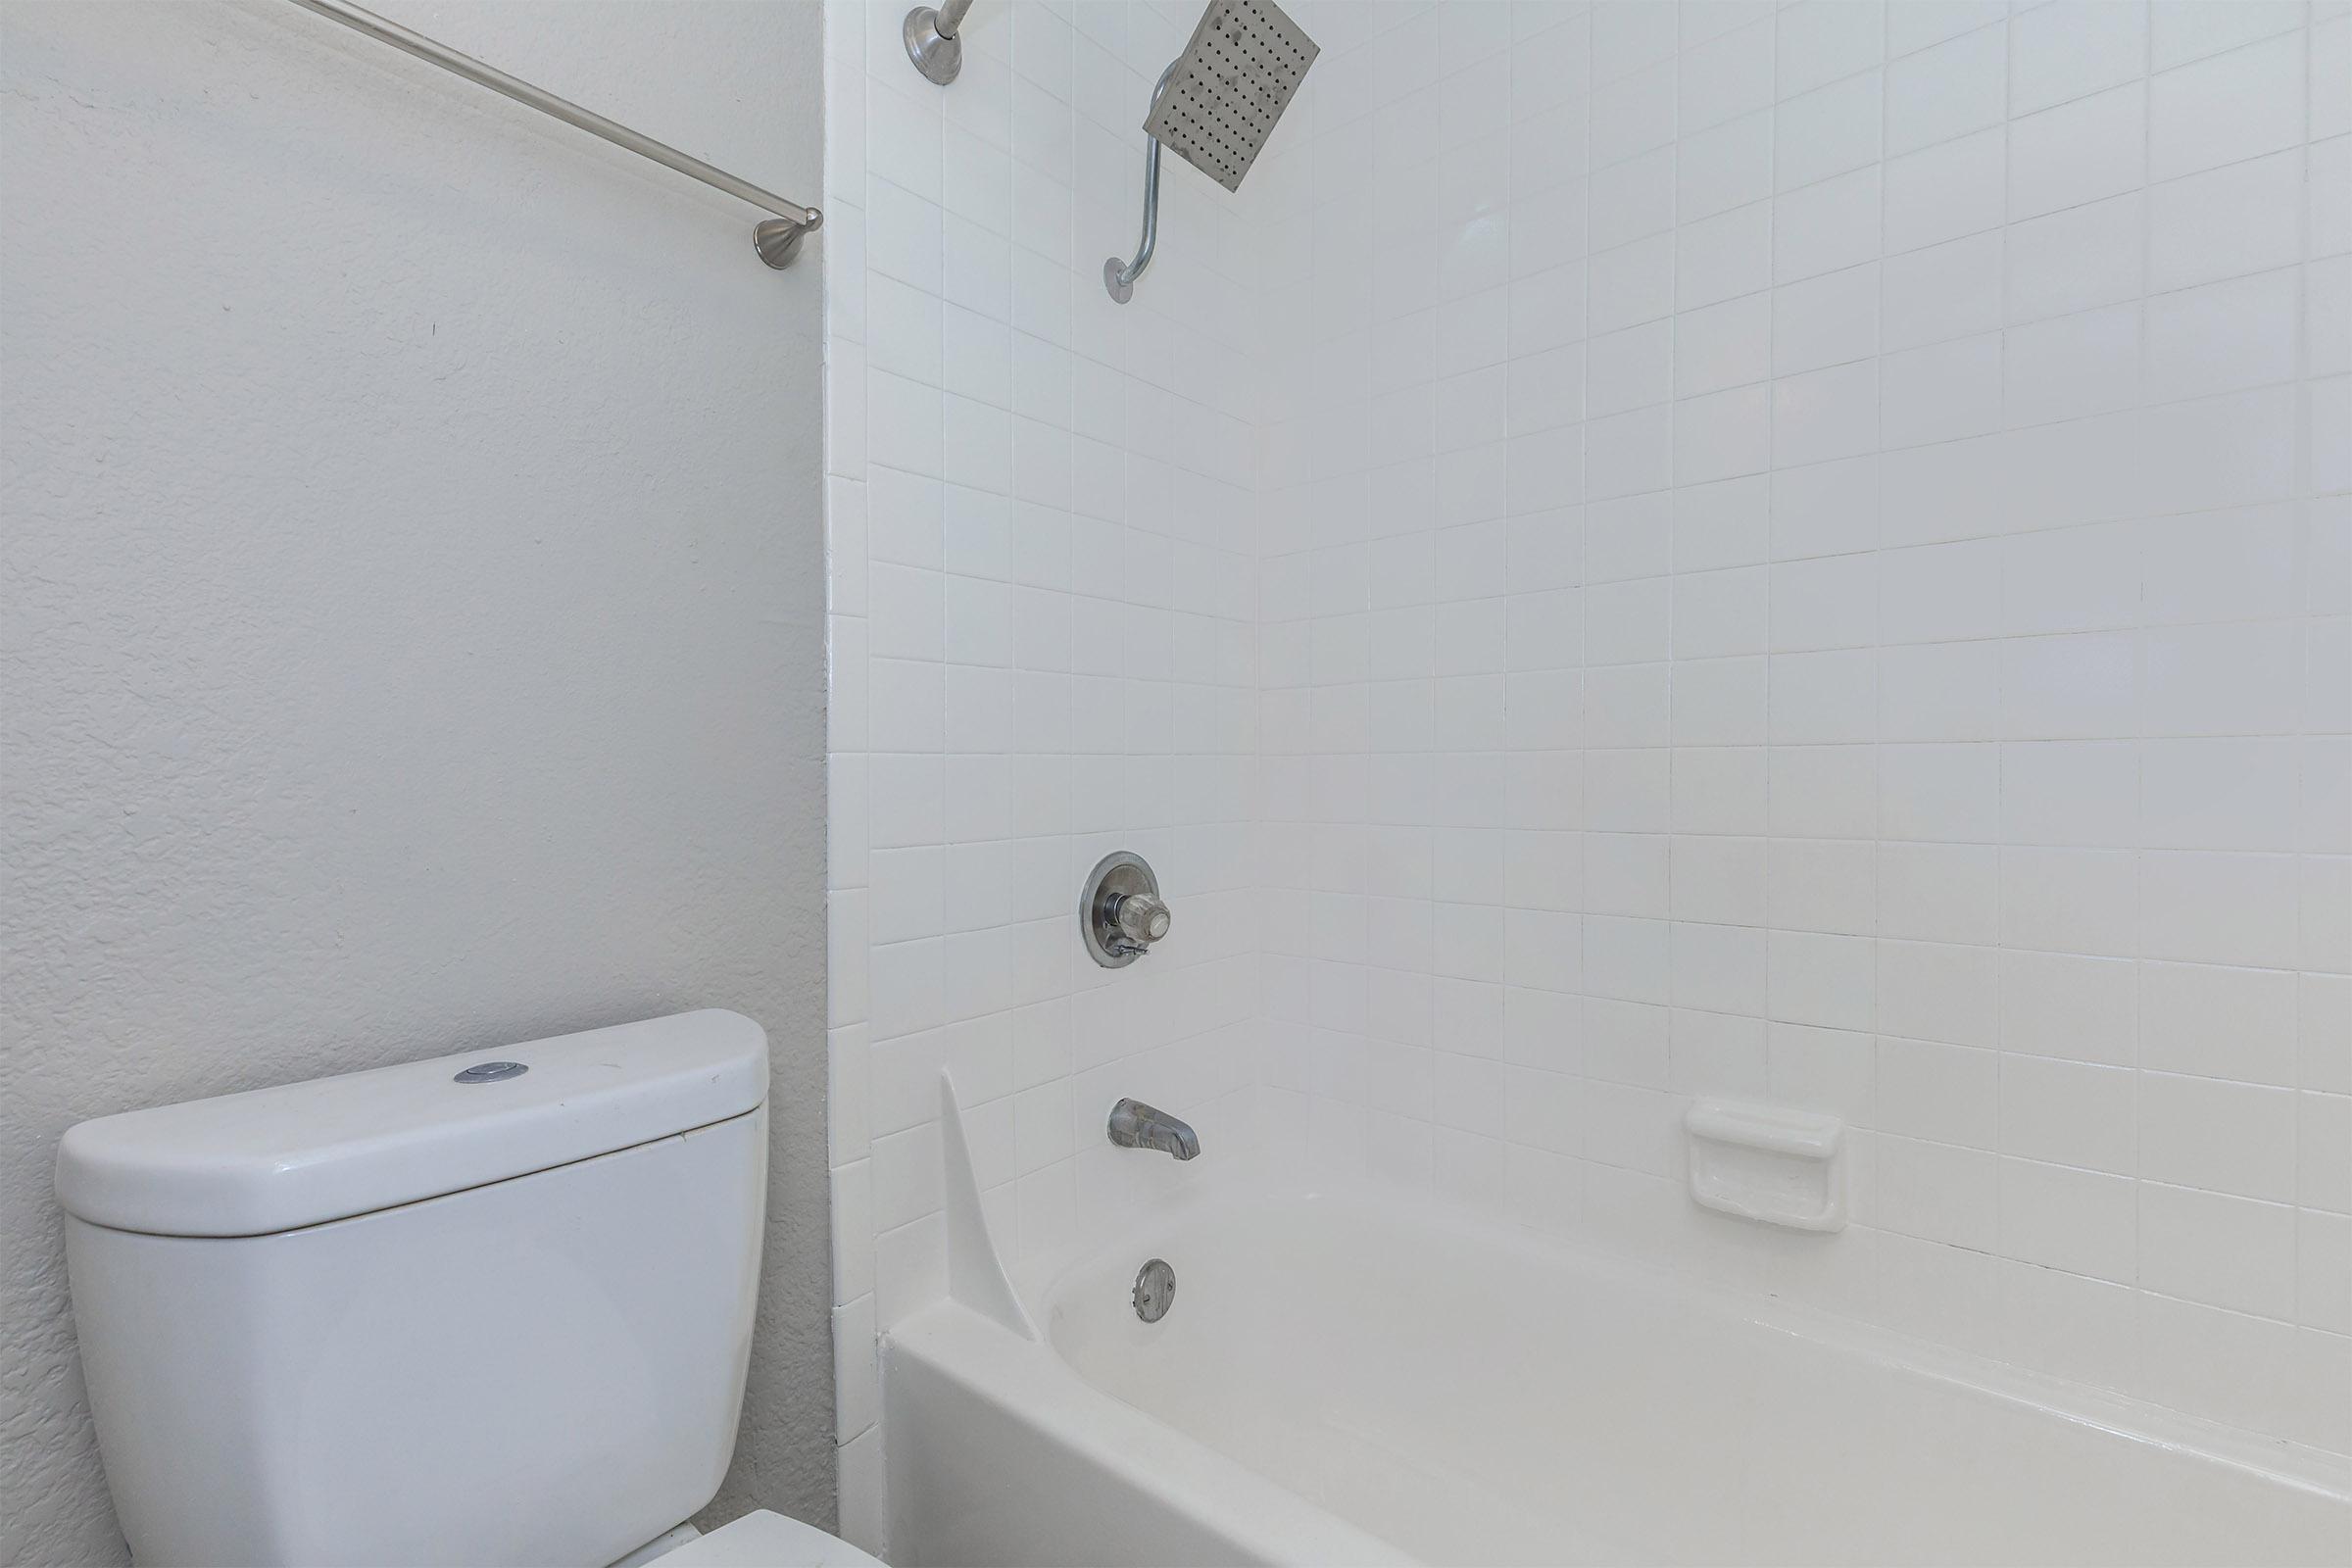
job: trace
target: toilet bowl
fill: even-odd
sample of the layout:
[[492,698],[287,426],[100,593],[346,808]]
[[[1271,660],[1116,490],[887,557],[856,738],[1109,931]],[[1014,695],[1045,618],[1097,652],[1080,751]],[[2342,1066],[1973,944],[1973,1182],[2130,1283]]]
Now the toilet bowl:
[[141,1564],[499,1565],[832,1568],[876,1560],[811,1526],[761,1510],[701,1536],[679,1523],[708,1506],[728,1468],[742,1408],[760,1272],[768,1147],[765,1033],[739,1013],[710,1010],[87,1121],[63,1137],[56,1171],[80,1356],[109,1484],[131,1552]]

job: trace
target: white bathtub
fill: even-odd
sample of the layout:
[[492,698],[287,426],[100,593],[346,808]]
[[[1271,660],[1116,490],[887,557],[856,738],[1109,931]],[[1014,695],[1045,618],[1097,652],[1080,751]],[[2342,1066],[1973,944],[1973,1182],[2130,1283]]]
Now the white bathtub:
[[[950,1301],[904,1323],[884,1345],[892,1560],[900,1565],[1307,1563],[2223,1563],[2352,1561],[2352,1488],[2340,1463],[1829,1320],[1570,1253],[1431,1205],[1297,1193],[1272,1199],[1205,1186],[1026,1296],[1042,1344]],[[1159,1324],[1140,1322],[1128,1300],[1135,1270],[1155,1255],[1177,1270],[1175,1306]]]

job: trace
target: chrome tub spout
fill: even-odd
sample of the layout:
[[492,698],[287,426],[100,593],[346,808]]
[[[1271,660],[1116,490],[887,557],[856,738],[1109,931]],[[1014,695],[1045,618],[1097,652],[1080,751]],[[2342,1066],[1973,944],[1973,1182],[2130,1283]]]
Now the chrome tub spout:
[[1148,1149],[1167,1153],[1179,1160],[1190,1160],[1200,1153],[1199,1138],[1190,1124],[1132,1099],[1122,1099],[1112,1107],[1108,1120],[1108,1140],[1117,1147]]

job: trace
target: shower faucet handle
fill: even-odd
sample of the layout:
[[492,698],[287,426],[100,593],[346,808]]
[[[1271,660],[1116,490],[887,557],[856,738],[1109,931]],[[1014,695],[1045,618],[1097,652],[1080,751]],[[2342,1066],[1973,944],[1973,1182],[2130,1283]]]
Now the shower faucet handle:
[[1171,913],[1150,865],[1131,852],[1118,851],[1103,858],[1087,879],[1078,906],[1080,930],[1089,955],[1103,967],[1123,967],[1146,954],[1170,929]]
[[1152,893],[1139,892],[1118,896],[1113,915],[1114,923],[1122,936],[1141,947],[1146,947],[1165,937],[1171,925],[1171,913],[1164,902]]

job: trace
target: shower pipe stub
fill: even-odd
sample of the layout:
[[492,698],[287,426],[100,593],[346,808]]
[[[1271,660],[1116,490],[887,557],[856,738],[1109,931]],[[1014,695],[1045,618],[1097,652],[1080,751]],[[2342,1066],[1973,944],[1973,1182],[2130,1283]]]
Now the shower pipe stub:
[[961,63],[960,27],[973,0],[951,0],[939,7],[920,6],[908,12],[903,23],[903,38],[909,60],[926,79],[943,87],[956,80]]

